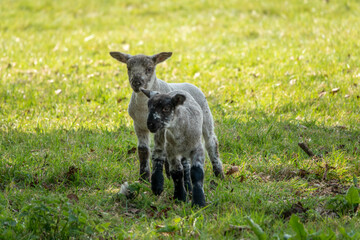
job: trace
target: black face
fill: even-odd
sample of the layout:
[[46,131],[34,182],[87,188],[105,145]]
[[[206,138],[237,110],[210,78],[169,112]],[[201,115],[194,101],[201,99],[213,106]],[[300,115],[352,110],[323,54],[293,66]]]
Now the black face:
[[170,122],[172,118],[174,109],[175,109],[175,105],[171,97],[167,95],[163,94],[158,94],[153,97],[149,100],[148,105],[149,112],[147,122],[147,126],[150,131],[150,132],[154,133],[161,129],[163,129],[166,125],[166,124]]
[[127,62],[127,66],[129,79],[132,89],[136,92],[140,92],[139,88],[147,88],[148,84],[150,81],[155,69],[155,64],[153,60],[149,57],[141,55],[131,57]]

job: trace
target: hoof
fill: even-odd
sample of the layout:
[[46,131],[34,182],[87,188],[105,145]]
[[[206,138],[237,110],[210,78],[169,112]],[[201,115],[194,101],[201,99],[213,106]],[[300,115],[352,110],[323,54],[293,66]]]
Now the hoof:
[[174,201],[181,202],[185,202],[187,201],[186,196],[186,194],[178,193],[173,195],[175,196],[173,198],[176,200]]
[[152,186],[152,188],[151,188],[154,195],[158,196],[162,194],[161,193],[163,192],[163,187],[158,187]]
[[214,174],[217,178],[224,179],[225,177],[224,173],[222,169],[218,170],[219,169],[215,169],[213,170]]
[[204,202],[198,203],[192,202],[192,207],[197,207],[202,208],[208,205]]
[[159,195],[163,192],[164,178],[162,172],[163,171],[157,171],[153,173],[151,179],[151,188],[153,193],[158,196]]
[[192,206],[203,207],[207,206],[206,205],[205,197],[203,193],[204,192],[195,192],[194,190],[193,195],[192,202]]

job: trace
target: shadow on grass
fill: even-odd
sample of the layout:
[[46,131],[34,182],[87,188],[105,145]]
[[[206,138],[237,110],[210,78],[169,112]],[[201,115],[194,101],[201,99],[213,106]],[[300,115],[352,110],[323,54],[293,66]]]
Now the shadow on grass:
[[325,154],[335,149],[343,150],[346,154],[354,156],[359,153],[360,141],[360,131],[356,130],[349,130],[341,126],[335,127],[317,126],[315,122],[302,122],[285,120],[279,121],[277,117],[265,117],[255,118],[246,122],[242,122],[234,118],[225,118],[217,122],[216,128],[222,152],[237,152],[240,154],[260,154],[265,157],[269,154],[278,154],[285,151],[298,153],[299,148],[297,144],[300,142],[307,142],[315,154]]
[[[0,188],[4,189],[11,181],[20,186],[42,186],[51,190],[55,186],[82,186],[100,188],[108,183],[120,183],[126,180],[135,180],[138,176],[138,164],[136,152],[136,137],[132,129],[124,125],[113,131],[80,129],[76,130],[40,130],[36,133],[26,133],[13,130],[1,132],[0,151]],[[330,127],[320,126],[313,122],[300,123],[295,120],[285,120],[279,121],[277,117],[270,117],[263,113],[257,111],[254,118],[247,121],[240,121],[235,118],[224,117],[216,122],[216,131],[218,136],[221,154],[225,165],[230,164],[237,165],[246,164],[253,170],[259,172],[275,172],[279,174],[288,168],[300,170],[308,167],[309,158],[298,146],[298,142],[307,142],[309,146],[316,155],[323,155],[326,162],[336,169],[336,177],[341,178],[345,176],[349,179],[352,174],[359,175],[360,169],[359,163],[360,147],[360,132],[356,130],[350,130],[339,127]],[[206,167],[210,167],[209,160]]]
[[[216,122],[216,129],[223,158],[224,163],[240,166],[246,164],[249,171],[264,172],[271,173],[272,177],[283,179],[284,173],[288,171],[292,172],[297,171],[296,174],[307,175],[309,170],[319,178],[323,177],[324,171],[328,171],[331,173],[326,177],[344,180],[351,180],[353,175],[359,176],[360,172],[360,131],[341,127],[331,127],[318,125],[314,122],[300,122],[296,120],[279,120],[279,117],[270,117],[265,114],[257,111],[249,121],[239,121],[238,119],[226,117]],[[299,142],[306,142],[315,155],[322,156],[320,159],[311,159],[298,145]],[[327,164],[328,170],[324,170]]]
[[51,189],[57,186],[84,186],[99,187],[107,181],[112,182],[122,182],[124,179],[131,178],[131,172],[137,172],[136,168],[137,160],[135,148],[136,144],[136,139],[132,129],[125,126],[122,126],[113,131],[105,130],[90,130],[86,129],[70,130],[40,130],[36,133],[27,133],[14,130],[2,131],[0,141],[0,188],[4,189],[6,185],[13,183],[20,187],[24,187],[29,186],[34,187],[41,186],[47,189]]

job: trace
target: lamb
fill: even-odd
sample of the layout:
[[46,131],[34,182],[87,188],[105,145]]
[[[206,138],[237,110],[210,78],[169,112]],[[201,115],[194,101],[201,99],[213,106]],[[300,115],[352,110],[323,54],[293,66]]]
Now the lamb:
[[[161,94],[157,92],[143,89],[140,90],[149,98],[148,105],[149,111],[147,121],[148,128],[153,134],[164,129],[165,147],[170,173],[174,183],[174,199],[181,201],[186,201],[186,194],[185,185],[189,186],[193,185],[192,194],[193,194],[192,205],[196,205],[201,207],[205,206],[205,197],[203,188],[205,155],[201,140],[202,132],[203,116],[202,109],[190,94],[184,91],[173,91],[166,94]],[[184,164],[191,165],[191,178],[187,173],[183,166]]]
[[[187,83],[167,83],[157,78],[155,70],[156,65],[171,57],[172,52],[162,52],[151,56],[141,55],[131,55],[119,52],[110,52],[110,55],[117,60],[127,65],[129,82],[133,91],[128,108],[128,112],[134,122],[134,127],[136,135],[138,139],[138,154],[140,162],[140,180],[149,180],[150,174],[149,159],[150,155],[149,140],[149,130],[147,126],[148,107],[147,104],[148,99],[140,90],[140,88],[156,91],[163,93],[168,93],[175,90],[183,90],[191,95],[201,108],[203,117],[202,130],[202,135],[205,142],[205,146],[212,164],[214,175],[223,178],[224,176],[222,163],[219,157],[218,146],[218,141],[214,131],[213,118],[204,94],[194,85]],[[153,170],[151,178],[152,191],[157,195],[161,194],[163,188],[161,184],[152,184],[155,183],[164,182],[163,175],[156,173],[162,172],[164,163],[167,175],[169,176],[168,165],[164,148],[164,130],[159,130],[154,136],[154,148],[152,152],[152,162]],[[187,170],[187,165],[183,167]]]

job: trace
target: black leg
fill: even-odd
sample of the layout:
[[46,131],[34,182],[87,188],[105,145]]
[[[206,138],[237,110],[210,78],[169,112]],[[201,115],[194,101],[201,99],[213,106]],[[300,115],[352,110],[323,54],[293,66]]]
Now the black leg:
[[177,200],[186,202],[186,191],[184,185],[184,174],[183,170],[179,170],[181,171],[171,171],[171,175],[173,179],[175,191],[174,189],[174,199]]
[[138,154],[140,162],[140,181],[149,181],[150,173],[149,165],[148,158],[149,160],[150,151],[148,147],[142,146],[138,146]]
[[184,184],[186,189],[188,193],[191,193],[192,191],[192,187],[190,173],[190,164],[187,160],[186,158],[182,158],[181,162],[183,167],[184,175]]
[[191,178],[193,186],[192,205],[196,205],[202,207],[203,207],[206,205],[204,192],[203,187],[204,172],[202,168],[201,167],[193,166],[191,168]]
[[163,160],[160,160],[156,159],[154,160],[153,161],[153,172],[151,178],[151,188],[154,194],[156,195],[160,195],[163,191],[164,180],[163,171]]

